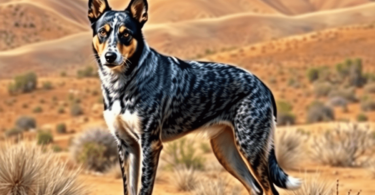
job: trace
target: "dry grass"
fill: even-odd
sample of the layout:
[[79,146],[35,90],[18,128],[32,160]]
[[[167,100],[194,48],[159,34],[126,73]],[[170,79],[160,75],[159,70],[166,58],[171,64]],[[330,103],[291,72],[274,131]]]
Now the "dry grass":
[[78,171],[68,171],[66,167],[66,163],[63,163],[50,152],[43,152],[41,148],[31,144],[20,143],[22,144],[10,145],[8,144],[2,147],[0,153],[0,194],[15,195],[77,195],[88,194],[83,185],[77,182]]
[[292,191],[288,191],[288,195],[332,195],[335,191],[335,182],[333,182],[324,178],[322,178],[320,174],[316,174],[318,175],[312,175],[308,176],[303,180],[302,185],[298,190]]
[[229,182],[224,178],[219,176],[215,179],[210,178],[210,179],[207,178],[199,182],[196,188],[193,192],[194,195],[236,195],[240,194],[241,190],[240,188],[235,187],[231,187],[229,186]]
[[298,132],[292,131],[287,131],[283,132],[279,132],[277,136],[276,135],[275,145],[277,161],[282,168],[288,170],[295,169],[300,161],[303,148],[303,144],[307,139],[307,137]]
[[185,166],[181,166],[174,169],[174,176],[173,180],[178,189],[182,191],[193,191],[198,182],[198,178],[196,174],[196,169],[195,171],[193,167],[188,168]]
[[346,129],[341,126],[337,126],[335,129],[326,131],[323,136],[318,137],[313,140],[312,154],[313,158],[317,160],[321,163],[325,165],[348,167],[353,166],[362,166],[364,162],[368,160],[365,156],[371,156],[375,152],[371,149],[375,144],[372,132],[366,127],[361,127],[355,124],[349,124]]
[[121,172],[120,165],[117,163],[112,165],[106,170],[106,175],[116,179],[118,179],[122,178],[122,174]]

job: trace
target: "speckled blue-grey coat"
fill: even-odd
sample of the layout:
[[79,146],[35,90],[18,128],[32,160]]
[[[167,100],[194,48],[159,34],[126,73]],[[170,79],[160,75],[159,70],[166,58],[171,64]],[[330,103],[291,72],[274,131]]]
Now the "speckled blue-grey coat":
[[124,184],[124,194],[141,195],[152,194],[159,157],[164,142],[174,140],[192,132],[204,131],[208,134],[214,154],[225,169],[240,181],[251,194],[278,194],[273,184],[282,188],[293,189],[301,185],[299,180],[289,176],[279,167],[275,157],[273,139],[275,127],[276,107],[272,93],[256,76],[247,71],[231,65],[211,62],[185,61],[176,58],[163,55],[150,48],[143,39],[142,28],[148,18],[148,8],[146,0],[132,0],[128,8],[123,11],[113,11],[106,0],[89,0],[89,9],[88,14],[93,32],[93,50],[98,62],[98,66],[104,100],[104,117],[109,129],[117,139],[119,156]]

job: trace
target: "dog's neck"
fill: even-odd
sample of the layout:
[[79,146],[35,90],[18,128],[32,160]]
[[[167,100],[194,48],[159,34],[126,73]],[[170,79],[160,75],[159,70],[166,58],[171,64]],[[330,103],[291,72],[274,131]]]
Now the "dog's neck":
[[118,99],[126,90],[126,88],[131,87],[132,83],[140,69],[146,62],[145,62],[151,52],[152,52],[146,42],[144,42],[141,44],[140,50],[136,52],[134,56],[129,60],[129,66],[123,71],[114,71],[106,67],[100,66],[98,71],[102,83],[103,93],[107,93],[107,95],[112,99]]

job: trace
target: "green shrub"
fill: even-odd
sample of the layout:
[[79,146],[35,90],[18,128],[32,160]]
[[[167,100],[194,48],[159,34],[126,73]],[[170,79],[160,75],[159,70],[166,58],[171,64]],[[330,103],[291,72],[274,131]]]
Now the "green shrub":
[[39,106],[38,106],[33,109],[33,113],[42,113],[43,111],[43,109]]
[[11,94],[22,93],[26,93],[31,92],[36,89],[37,85],[37,77],[35,73],[29,72],[31,73],[28,73],[23,75],[19,75],[14,78],[14,82],[9,85],[8,88],[8,92]]
[[61,123],[56,126],[56,131],[61,134],[65,134],[67,132],[67,128],[65,124],[66,123]]
[[59,107],[58,110],[58,114],[62,114],[65,113],[65,109],[63,107]]
[[275,104],[277,104],[277,121],[278,125],[290,125],[295,124],[295,116],[292,112],[292,105],[285,101],[279,101]]
[[79,116],[83,114],[83,111],[79,104],[75,103],[71,105],[70,112],[72,116]]
[[61,77],[66,77],[67,75],[68,74],[64,71],[63,70],[60,74]]
[[361,104],[361,107],[362,111],[366,111],[364,112],[371,111],[375,111],[375,100],[374,100],[371,98],[367,96],[363,97],[360,104]]
[[43,84],[42,88],[45,90],[49,90],[53,89],[53,86],[51,82],[49,81],[45,81],[47,82],[43,82]]
[[367,84],[368,83],[374,83],[375,81],[375,74],[373,73],[366,73],[362,76],[365,78]]
[[62,150],[62,148],[58,145],[53,145],[52,148],[53,152],[61,152]]
[[314,92],[317,97],[324,97],[328,96],[331,91],[333,87],[331,83],[327,82],[319,82],[314,84]]
[[314,102],[308,107],[307,116],[307,122],[310,123],[323,122],[327,121],[331,121],[335,119],[334,112],[334,111],[331,107],[327,106],[320,102]]
[[181,139],[178,141],[172,142],[167,145],[164,151],[166,155],[164,156],[164,160],[169,163],[171,167],[183,166],[189,169],[190,168],[202,170],[204,169],[204,163],[205,159],[195,154],[195,149],[193,146],[193,142],[186,141],[188,140],[186,139]]
[[360,59],[355,59],[352,66],[350,67],[349,74],[349,84],[352,86],[358,87],[362,87],[364,85],[365,81],[365,79],[362,73],[362,60]]
[[356,102],[358,101],[356,95],[356,90],[354,88],[350,88],[344,89],[345,88],[340,88],[338,89],[333,89],[330,91],[328,96],[331,98],[338,97],[339,97],[343,98],[349,102]]
[[51,132],[43,130],[39,130],[41,131],[38,131],[37,136],[37,144],[40,145],[45,145],[53,142],[53,137],[51,133]]
[[18,135],[22,134],[23,131],[21,129],[17,128],[13,128],[11,129],[10,129],[5,132],[5,136],[8,137],[18,136]]
[[311,83],[318,80],[319,79],[319,75],[320,71],[318,68],[311,68],[307,70],[307,75],[308,79]]
[[368,121],[368,119],[367,115],[363,114],[365,113],[361,113],[357,115],[357,121],[360,122],[364,122]]
[[99,128],[93,128],[85,131],[73,140],[71,144],[70,151],[75,161],[83,164],[86,168],[100,172],[104,172],[118,161],[117,152],[117,145],[115,140],[112,135],[106,130]]
[[93,67],[89,66],[85,68],[81,70],[79,70],[77,72],[77,77],[80,78],[91,77],[95,77],[96,75],[96,74]]
[[34,118],[26,116],[23,116],[19,117],[16,121],[16,122],[15,126],[21,129],[22,130],[28,130],[34,128],[36,128],[36,120]]

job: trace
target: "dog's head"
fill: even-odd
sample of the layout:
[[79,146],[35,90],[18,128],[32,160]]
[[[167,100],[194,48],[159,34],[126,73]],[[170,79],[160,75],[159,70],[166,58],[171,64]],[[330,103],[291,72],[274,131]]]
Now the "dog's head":
[[148,5],[146,0],[132,0],[127,8],[122,11],[115,11],[111,9],[107,1],[108,0],[89,0],[89,4],[88,17],[91,23],[93,34],[93,48],[98,57],[99,64],[104,67],[114,71],[121,71],[126,70],[131,63],[131,60],[140,49],[143,39],[141,29],[148,19]]

